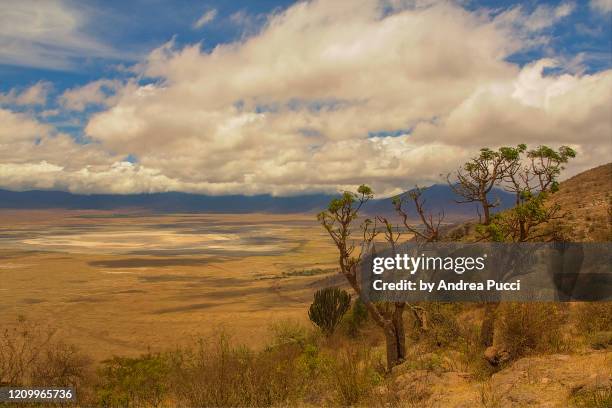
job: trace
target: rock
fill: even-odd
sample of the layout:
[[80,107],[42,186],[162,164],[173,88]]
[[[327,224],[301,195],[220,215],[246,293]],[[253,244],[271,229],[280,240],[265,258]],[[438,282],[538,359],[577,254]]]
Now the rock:
[[394,382],[394,389],[399,399],[410,401],[418,406],[465,408],[474,407],[478,401],[478,391],[472,387],[470,381],[467,381],[471,374],[463,372],[444,372],[439,375],[426,370],[412,370],[397,377]]
[[427,399],[431,393],[430,390],[432,383],[438,379],[436,375],[426,370],[411,370],[395,378],[394,385],[398,396],[402,399],[408,399],[413,398],[419,400]]
[[596,332],[591,335],[590,343],[592,348],[596,350],[601,350],[612,347],[612,331],[599,331],[601,332]]
[[583,380],[579,381],[575,383],[570,386],[570,391],[572,395],[592,392],[600,390],[612,390],[612,376],[605,374],[592,374],[587,378]]
[[[597,351],[591,350],[584,354],[556,354],[527,356],[512,362],[491,376],[486,383],[491,395],[489,406],[517,408],[533,407],[562,408],[571,406],[573,396],[587,396],[594,391],[612,390],[612,351],[607,350]],[[412,406],[466,408],[480,406],[483,400],[483,383],[474,379],[467,373],[453,370],[433,372],[428,369],[414,369],[420,365],[413,362],[398,367],[389,388],[400,401],[411,401]],[[498,347],[487,351],[487,356],[498,364],[505,357]],[[426,359],[434,359],[435,355],[427,355]]]
[[485,358],[491,365],[496,366],[510,359],[510,354],[503,349],[499,349],[494,346],[490,346],[485,350],[484,355]]
[[540,402],[538,393],[523,389],[515,389],[511,391],[513,392],[508,393],[506,397],[510,401],[515,403],[521,406],[528,405],[538,404]]

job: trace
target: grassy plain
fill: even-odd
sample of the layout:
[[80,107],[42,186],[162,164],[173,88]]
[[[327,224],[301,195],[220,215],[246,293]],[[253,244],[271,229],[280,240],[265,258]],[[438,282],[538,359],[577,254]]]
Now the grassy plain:
[[164,350],[225,328],[241,343],[255,347],[263,345],[271,322],[283,319],[307,320],[306,310],[316,289],[333,279],[336,256],[328,238],[310,214],[290,215],[247,214],[235,215],[207,214],[181,214],[163,215],[132,212],[2,210],[0,214],[0,321],[8,325],[21,315],[32,321],[41,322],[59,330],[56,335],[77,346],[98,360],[114,355],[138,355],[147,350]]

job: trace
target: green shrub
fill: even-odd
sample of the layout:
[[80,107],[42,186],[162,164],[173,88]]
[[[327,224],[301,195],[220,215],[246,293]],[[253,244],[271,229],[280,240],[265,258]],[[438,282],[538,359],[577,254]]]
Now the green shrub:
[[270,326],[270,330],[272,334],[272,341],[270,347],[278,347],[278,346],[294,344],[304,348],[309,344],[314,342],[312,331],[307,328],[299,322],[291,320],[282,320],[271,325]]
[[435,347],[442,348],[447,347],[455,343],[460,338],[460,328],[457,322],[457,316],[461,306],[455,303],[443,303],[438,302],[427,305],[425,313],[427,321],[427,330],[423,331],[423,336],[430,345]]
[[314,296],[314,300],[310,307],[308,314],[311,321],[321,329],[326,336],[330,336],[335,330],[344,315],[348,310],[351,304],[351,297],[349,293],[344,290],[337,288],[325,288],[316,292]]
[[98,371],[100,382],[96,387],[97,405],[105,407],[156,407],[162,404],[168,393],[169,360],[166,355],[158,354],[148,354],[137,358],[115,357],[104,362],[102,366]]
[[358,336],[360,330],[367,321],[368,317],[368,313],[367,309],[365,305],[358,297],[353,303],[350,312],[345,315],[344,320],[344,324],[346,325],[346,329],[347,333],[350,337],[354,338]]

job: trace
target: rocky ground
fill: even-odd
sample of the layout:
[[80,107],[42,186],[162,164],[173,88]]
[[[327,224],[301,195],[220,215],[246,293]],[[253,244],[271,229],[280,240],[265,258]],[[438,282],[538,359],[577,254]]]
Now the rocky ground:
[[598,350],[579,355],[571,355],[559,354],[521,358],[493,375],[487,382],[475,381],[467,372],[450,371],[438,374],[428,370],[413,370],[401,365],[394,369],[395,385],[400,390],[397,396],[399,400],[413,406],[426,407],[446,407],[465,408],[478,406],[491,407],[541,407],[604,406],[609,399],[612,392],[612,350]]

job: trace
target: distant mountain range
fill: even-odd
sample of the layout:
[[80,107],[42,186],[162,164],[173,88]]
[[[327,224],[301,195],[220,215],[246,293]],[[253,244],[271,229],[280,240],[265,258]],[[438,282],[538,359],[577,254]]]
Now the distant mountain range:
[[[120,194],[74,194],[66,192],[37,190],[18,192],[0,189],[0,208],[9,209],[40,209],[105,210],[134,209],[166,213],[197,213],[201,212],[222,213],[244,213],[253,212],[276,213],[297,213],[322,211],[335,195],[315,194],[286,197],[277,197],[269,195],[246,196],[242,195],[213,196],[176,192],[118,195]],[[434,185],[427,189],[423,195],[428,209],[435,213],[444,211],[448,220],[466,219],[476,217],[476,204],[459,204],[455,202],[457,198],[448,185]],[[366,205],[365,212],[372,214],[387,214],[395,212],[390,198],[374,200]],[[495,190],[491,195],[500,198],[500,209],[507,208],[512,205],[513,198],[511,194],[501,190]],[[417,216],[411,203],[407,208],[411,216]]]
[[[475,203],[456,203],[461,200],[448,185],[437,184],[429,187],[423,193],[424,206],[427,211],[435,216],[439,213],[444,213],[446,221],[455,221],[478,217],[478,209],[479,205]],[[489,196],[492,201],[499,200],[499,206],[494,209],[494,212],[512,207],[515,199],[514,195],[501,189],[494,189],[490,192]],[[368,204],[366,212],[374,214],[384,214],[393,213],[395,210],[390,198],[374,200]],[[409,215],[414,218],[418,216],[413,202],[407,197],[405,207]]]

